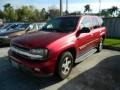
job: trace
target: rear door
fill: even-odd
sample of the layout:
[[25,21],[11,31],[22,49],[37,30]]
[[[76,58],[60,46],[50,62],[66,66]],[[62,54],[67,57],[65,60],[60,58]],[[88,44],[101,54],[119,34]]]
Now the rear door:
[[100,34],[101,30],[100,31],[101,28],[99,24],[98,18],[96,16],[92,16],[91,19],[92,27],[91,31],[91,35],[93,35],[92,39],[93,37],[92,43],[93,47],[97,46],[98,43],[100,38]]
[[[78,36],[80,37],[77,37],[77,43],[79,48],[78,49],[79,55],[77,56],[81,56],[81,54],[83,54],[87,52],[91,49],[92,45],[91,47],[92,35],[89,33],[91,32],[87,33],[82,33]],[[89,16],[85,16],[83,18],[82,16],[79,26],[81,30],[83,28],[86,27],[88,28],[91,29],[91,25]]]

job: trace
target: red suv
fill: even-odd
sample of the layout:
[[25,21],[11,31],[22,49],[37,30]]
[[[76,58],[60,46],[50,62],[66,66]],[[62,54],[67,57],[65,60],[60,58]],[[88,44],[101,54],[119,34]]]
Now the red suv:
[[12,40],[9,52],[9,57],[12,64],[13,65],[26,71],[32,72],[32,74],[42,76],[54,74],[58,75],[61,79],[63,79],[67,77],[70,73],[74,63],[77,63],[82,61],[92,54],[96,52],[96,51],[100,52],[102,49],[102,45],[105,38],[106,33],[106,29],[103,25],[103,21],[100,17],[96,16],[92,16],[87,15],[83,16],[72,16],[58,17],[51,20],[47,22],[45,26],[43,27],[41,31],[36,32],[24,35],[20,37],[18,37]]

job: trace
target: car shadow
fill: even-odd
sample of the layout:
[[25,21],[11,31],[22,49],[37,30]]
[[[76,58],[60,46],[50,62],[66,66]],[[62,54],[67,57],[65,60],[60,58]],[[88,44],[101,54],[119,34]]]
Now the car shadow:
[[51,76],[52,77],[43,77],[39,78],[28,75],[13,67],[12,66],[9,61],[7,56],[5,57],[0,57],[0,90],[29,90],[27,89],[32,90],[39,90],[54,84],[60,81],[59,80],[59,79],[56,78]]
[[112,56],[107,58],[103,60],[94,67],[93,68],[88,70],[89,71],[84,72],[71,80],[59,88],[59,90],[120,90],[120,55],[115,55],[117,56]]
[[[101,62],[91,69],[78,75],[78,76],[69,81],[59,88],[59,90],[120,90],[120,55],[115,55],[117,56],[112,56],[105,59],[101,61]],[[61,81],[58,79],[54,77],[50,77],[38,78],[28,75],[13,67],[12,66],[9,61],[7,56],[3,57],[0,57],[0,90],[34,90],[38,90],[43,89],[47,87],[55,84]]]

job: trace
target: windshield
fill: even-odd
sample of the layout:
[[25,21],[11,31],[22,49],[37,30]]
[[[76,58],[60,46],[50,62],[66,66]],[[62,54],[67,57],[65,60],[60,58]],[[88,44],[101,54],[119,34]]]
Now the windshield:
[[49,21],[48,21],[44,27],[41,29],[44,31],[59,32],[72,32],[74,30],[79,19],[79,17],[61,17],[53,19]]
[[19,24],[10,24],[6,26],[2,29],[4,30],[0,30],[1,33],[9,32],[15,29],[18,25]]
[[18,25],[19,24],[15,24],[11,25],[11,26],[7,28],[7,30],[11,29],[15,29]]
[[0,29],[5,29],[9,27],[11,24],[6,24]]

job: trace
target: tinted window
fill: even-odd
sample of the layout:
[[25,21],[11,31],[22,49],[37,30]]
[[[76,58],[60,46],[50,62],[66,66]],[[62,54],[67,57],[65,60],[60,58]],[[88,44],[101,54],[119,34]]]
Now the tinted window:
[[58,18],[53,19],[49,21],[48,21],[44,27],[41,29],[45,31],[50,31],[63,32],[70,32],[74,30],[76,26],[79,19],[79,17],[60,17]]
[[82,21],[80,26],[81,28],[85,27],[90,28],[91,26],[90,20],[89,17],[84,17]]
[[14,24],[12,25],[6,29],[10,30],[11,28],[11,30],[16,28],[18,25],[19,24]]
[[8,24],[4,26],[3,25],[2,29],[6,29],[12,24]]

